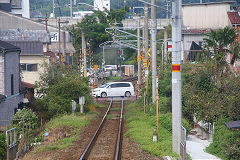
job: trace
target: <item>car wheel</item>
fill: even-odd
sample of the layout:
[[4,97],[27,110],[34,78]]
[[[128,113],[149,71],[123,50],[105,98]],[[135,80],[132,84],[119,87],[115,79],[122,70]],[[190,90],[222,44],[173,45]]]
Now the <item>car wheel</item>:
[[101,95],[102,99],[103,98],[107,97],[107,93],[106,92],[102,92]]
[[131,95],[132,94],[128,91],[126,92],[125,93],[125,97],[130,97]]

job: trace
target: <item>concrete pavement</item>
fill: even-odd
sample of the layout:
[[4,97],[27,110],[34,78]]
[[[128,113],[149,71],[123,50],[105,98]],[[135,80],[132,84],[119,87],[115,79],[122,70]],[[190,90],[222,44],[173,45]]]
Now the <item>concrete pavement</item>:
[[201,140],[201,139],[196,136],[198,135],[188,135],[186,143],[186,148],[187,152],[190,156],[192,159],[193,160],[221,160],[221,159],[217,157],[205,152],[205,148],[212,142],[210,142],[207,140]]

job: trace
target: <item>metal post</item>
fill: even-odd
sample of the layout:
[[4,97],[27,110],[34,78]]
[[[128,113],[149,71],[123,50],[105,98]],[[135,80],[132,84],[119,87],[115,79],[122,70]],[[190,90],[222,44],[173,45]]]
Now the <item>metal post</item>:
[[157,44],[156,40],[157,30],[156,13],[156,7],[154,5],[156,4],[156,0],[151,0],[151,2],[153,5],[151,7],[151,20],[152,24],[151,29],[151,50],[152,54],[151,56],[152,60],[151,58],[152,64],[152,102],[155,103],[156,101],[156,84],[157,68]]
[[104,78],[104,74],[103,73],[104,73],[105,65],[105,47],[103,45],[103,57],[102,68],[102,80]]
[[63,43],[62,41],[63,49],[63,56],[62,54],[64,62],[67,62],[67,58],[66,49],[66,36],[65,38],[66,34],[65,36],[65,31],[62,32],[63,38]]
[[140,18],[139,16],[138,24],[137,33],[138,47],[138,86],[140,87],[138,87],[140,90],[141,82],[141,73],[142,75],[141,66],[141,61],[139,61],[139,57],[141,57],[141,46],[140,42],[141,44],[140,37],[141,36],[140,29]]
[[180,154],[181,133],[181,123],[182,113],[181,92],[181,18],[182,0],[173,0],[172,3],[172,40],[173,44],[172,46],[173,50],[172,55],[172,148],[174,153]]
[[59,16],[58,25],[58,31],[59,45],[59,61],[61,64],[61,42],[60,37],[61,39],[60,33],[61,35],[60,28],[60,18]]
[[70,0],[70,14],[71,20],[73,18],[72,15],[72,9],[73,3],[72,5],[72,0]]
[[46,26],[48,26],[47,22],[48,20],[47,15],[47,11],[45,14],[45,22],[46,28],[46,32],[48,32],[48,27]]
[[86,54],[86,47],[85,34],[83,30],[82,33],[82,50],[84,58],[83,62],[84,61],[83,67],[84,65],[83,69],[84,67],[84,77],[87,77],[87,69]]

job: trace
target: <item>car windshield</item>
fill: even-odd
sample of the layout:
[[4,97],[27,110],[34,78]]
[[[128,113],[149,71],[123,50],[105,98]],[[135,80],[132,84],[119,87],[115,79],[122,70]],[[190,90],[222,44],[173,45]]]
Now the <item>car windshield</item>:
[[105,84],[99,87],[100,88],[104,88],[108,85],[110,84],[108,83]]

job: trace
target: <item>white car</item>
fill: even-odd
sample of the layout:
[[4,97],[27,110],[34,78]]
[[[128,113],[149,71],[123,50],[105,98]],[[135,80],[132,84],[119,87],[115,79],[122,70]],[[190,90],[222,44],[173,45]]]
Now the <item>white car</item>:
[[121,96],[130,97],[128,96],[134,95],[134,88],[131,82],[110,82],[108,83],[107,83],[98,88],[95,88],[92,92],[92,96],[99,97],[106,97],[117,96]]

